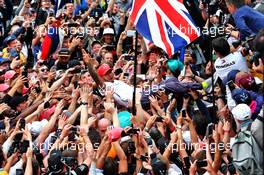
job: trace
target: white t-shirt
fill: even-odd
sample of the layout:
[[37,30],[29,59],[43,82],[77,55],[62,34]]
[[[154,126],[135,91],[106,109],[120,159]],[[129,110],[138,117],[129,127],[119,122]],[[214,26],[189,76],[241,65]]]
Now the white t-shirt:
[[134,90],[132,86],[130,86],[124,82],[122,81],[116,80],[115,79],[113,83],[111,82],[105,82],[106,86],[106,90],[108,90],[113,89],[114,91],[114,96],[118,97],[123,101],[128,102],[128,100],[132,100],[133,98],[133,92]]
[[246,58],[242,56],[241,52],[233,52],[235,53],[230,53],[230,54],[223,58],[217,58],[216,62],[215,60],[215,65],[216,73],[222,80],[227,76],[229,72],[233,70],[237,70],[247,72],[249,71],[247,64]]

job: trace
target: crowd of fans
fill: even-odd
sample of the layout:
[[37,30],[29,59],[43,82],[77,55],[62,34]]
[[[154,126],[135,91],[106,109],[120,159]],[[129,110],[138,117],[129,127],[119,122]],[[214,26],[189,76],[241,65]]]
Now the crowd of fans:
[[[56,0],[0,0],[0,175],[36,175],[40,174],[55,175],[71,174],[76,175],[116,175],[136,174],[171,175],[222,174],[226,175],[241,174],[254,175],[263,174],[263,106],[264,14],[264,1],[252,0],[183,0],[184,4],[198,27],[209,32],[203,32],[202,36],[185,48],[184,61],[180,61],[180,52],[171,58],[161,49],[149,43],[140,35],[136,38],[135,28],[129,18],[133,0],[89,0],[63,1],[63,7],[58,7]],[[134,76],[134,64],[135,52],[137,52],[137,75]],[[136,89],[135,111],[133,111],[133,99],[134,85]]]

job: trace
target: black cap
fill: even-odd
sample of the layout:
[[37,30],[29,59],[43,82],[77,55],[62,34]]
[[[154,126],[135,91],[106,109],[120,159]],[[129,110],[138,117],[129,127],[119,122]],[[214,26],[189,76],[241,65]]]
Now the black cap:
[[50,156],[48,159],[48,168],[49,172],[52,172],[52,174],[59,174],[63,171],[63,167],[64,165],[61,160],[62,158],[62,154],[60,150],[57,150],[55,149],[51,151]]
[[17,106],[21,103],[25,102],[28,98],[28,96],[26,95],[24,96],[16,96],[11,99],[10,103],[10,107],[15,110]]
[[58,53],[59,56],[70,56],[70,50],[67,48],[61,48],[59,52]]
[[92,42],[91,46],[92,48],[95,44],[99,44],[102,45],[102,43],[100,41],[96,40]]
[[151,164],[153,173],[156,175],[166,175],[167,169],[166,163],[165,163],[159,159],[157,158],[155,158],[151,160]]
[[74,0],[65,0],[66,5],[68,3],[74,3]]

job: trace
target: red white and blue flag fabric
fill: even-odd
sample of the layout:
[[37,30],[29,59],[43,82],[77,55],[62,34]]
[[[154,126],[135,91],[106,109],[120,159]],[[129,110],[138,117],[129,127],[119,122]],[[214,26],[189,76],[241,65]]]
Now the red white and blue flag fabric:
[[145,38],[156,45],[164,50],[170,56],[174,55],[178,51],[183,49],[187,45],[194,41],[194,40],[200,36],[200,34],[187,9],[185,7],[182,0],[134,0],[130,17],[131,20],[134,24],[138,32]]

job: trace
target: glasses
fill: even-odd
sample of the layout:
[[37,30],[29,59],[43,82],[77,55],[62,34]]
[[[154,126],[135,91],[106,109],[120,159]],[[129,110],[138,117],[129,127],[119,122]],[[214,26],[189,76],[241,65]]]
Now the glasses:
[[48,71],[49,70],[44,68],[39,70],[42,72]]

